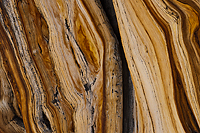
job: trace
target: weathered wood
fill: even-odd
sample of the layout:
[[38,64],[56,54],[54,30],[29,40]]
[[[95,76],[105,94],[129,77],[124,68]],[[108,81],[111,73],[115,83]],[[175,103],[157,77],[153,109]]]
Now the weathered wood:
[[158,133],[163,132],[169,133],[200,132],[199,126],[200,124],[200,114],[199,101],[200,95],[199,91],[200,65],[199,54],[200,56],[199,42],[200,38],[199,37],[200,33],[199,26],[199,1],[175,0],[117,0],[113,0],[119,25],[119,30],[122,37],[122,42],[135,89],[136,102],[137,106],[136,112],[136,123],[135,132],[154,132]]
[[[98,132],[122,132],[122,105],[122,82],[121,61],[118,50],[118,42],[110,29],[109,24],[99,2],[91,1],[74,1],[54,0],[50,1],[46,0],[23,0],[19,1],[7,0],[2,0],[0,3],[1,8],[0,13],[1,28],[0,45],[2,57],[1,58],[1,93],[1,114],[2,118],[0,127],[3,132]],[[23,124],[19,123],[23,120]]]
[[200,132],[200,44],[200,28],[199,24],[200,16],[200,0],[194,0],[75,0],[0,0],[0,133],[21,133],[25,132],[32,133],[46,133],[50,132],[67,133],[75,132],[82,133],[97,133],[136,132],[144,133],[148,132],[165,133],[195,133]]
[[133,132],[134,128],[134,110],[135,112],[134,106],[135,102],[134,89],[130,74],[125,57],[122,46],[121,41],[118,25],[115,12],[113,2],[112,4],[112,0],[101,0],[102,5],[112,27],[114,32],[118,39],[120,44],[119,47],[121,57],[122,61],[122,66],[123,90],[123,132],[125,133],[129,133]]

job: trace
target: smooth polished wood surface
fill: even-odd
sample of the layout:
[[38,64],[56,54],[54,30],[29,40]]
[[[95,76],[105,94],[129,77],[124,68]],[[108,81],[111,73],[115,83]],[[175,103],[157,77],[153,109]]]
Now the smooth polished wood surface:
[[[50,132],[59,133],[70,133],[74,132],[83,133],[119,133],[123,132],[146,133],[200,133],[200,87],[199,83],[200,75],[200,28],[199,24],[200,16],[200,0],[111,0],[113,1],[96,0],[0,0],[0,133],[46,133]],[[129,71],[124,69],[127,61]],[[116,13],[117,23],[113,18],[109,18],[110,15],[115,18]],[[110,11],[104,8],[112,8],[114,5],[114,9]],[[121,44],[126,57],[124,59],[122,50]],[[132,82],[134,87],[135,92],[133,91]],[[127,119],[128,115],[132,118]],[[129,77],[130,70],[131,80]]]

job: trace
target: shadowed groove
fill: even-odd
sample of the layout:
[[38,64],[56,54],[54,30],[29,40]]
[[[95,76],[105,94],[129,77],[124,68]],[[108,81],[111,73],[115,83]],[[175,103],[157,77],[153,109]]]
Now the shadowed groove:
[[101,0],[102,5],[105,12],[109,20],[111,26],[119,42],[120,55],[122,59],[122,66],[123,84],[123,131],[124,133],[129,132],[133,132],[134,126],[134,118],[133,114],[134,110],[134,90],[132,82],[128,68],[126,59],[124,53],[123,48],[121,42],[121,37],[120,37],[118,25],[112,0]]

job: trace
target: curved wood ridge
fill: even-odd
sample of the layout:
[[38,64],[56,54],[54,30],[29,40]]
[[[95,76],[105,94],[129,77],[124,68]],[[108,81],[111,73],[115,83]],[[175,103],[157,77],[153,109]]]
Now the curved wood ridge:
[[120,30],[123,46],[135,89],[135,93],[137,106],[136,111],[135,132],[165,132],[167,133],[200,132],[199,126],[200,126],[200,105],[199,101],[200,97],[199,89],[200,87],[199,83],[200,75],[200,62],[199,58],[200,54],[199,44],[200,36],[199,24],[200,8],[198,0],[189,1],[185,0],[126,0],[128,1],[120,0],[113,0]]
[[118,50],[118,42],[112,32],[100,4],[94,1],[65,0],[22,0],[18,1],[8,0],[1,0],[0,3],[0,51],[1,94],[0,97],[0,126],[1,132],[11,133],[12,132],[30,132],[28,133],[37,132],[92,132],[122,132],[122,94],[121,61]]
[[[111,1],[99,0],[0,0],[0,133],[70,133],[74,132],[83,133],[119,133],[123,132],[146,133],[196,133],[200,132],[200,23],[200,0],[109,0]],[[108,10],[104,10],[101,6],[112,8],[112,3],[115,7],[109,14]],[[110,22],[106,15],[117,17],[117,22],[112,18]],[[119,45],[122,43],[125,59]],[[130,72],[124,68],[127,62]],[[115,33],[113,32],[109,22],[113,25]],[[120,36],[116,34],[119,26]],[[133,116],[133,118],[127,119],[128,116]],[[134,87],[135,92],[133,91],[132,82]],[[106,2],[111,5],[106,6]],[[129,80],[129,74],[132,76]]]

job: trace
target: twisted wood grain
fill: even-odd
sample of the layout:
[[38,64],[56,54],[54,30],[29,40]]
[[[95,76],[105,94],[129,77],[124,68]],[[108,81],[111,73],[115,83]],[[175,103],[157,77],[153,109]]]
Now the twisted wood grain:
[[[148,132],[163,133],[200,133],[200,86],[199,82],[200,76],[200,0],[113,0],[112,1],[96,0],[0,0],[0,133],[21,133],[25,132],[32,133],[49,133],[53,132],[64,133],[72,132],[85,133],[103,132],[104,133],[127,132],[137,132],[144,133]],[[120,35],[115,36],[105,12],[100,2],[103,2],[104,8],[107,3],[113,4],[115,13],[110,13],[111,16],[116,14],[117,19],[117,23],[112,23],[116,34],[119,26]],[[131,82],[128,75],[128,71],[123,70],[126,60],[131,76],[135,92],[135,102],[125,102],[122,100],[129,100],[133,94],[125,95],[129,92],[133,93]],[[123,59],[123,54],[120,53],[120,44],[122,44],[126,59]],[[127,75],[127,79],[122,79],[123,75]],[[127,116],[134,117],[127,120]],[[131,129],[123,129],[122,124],[124,128],[128,127]]]
[[121,61],[118,50],[118,42],[109,25],[106,17],[98,1],[60,0],[54,0],[50,1],[46,0],[22,0],[18,1],[12,0],[0,0],[0,28],[1,70],[1,109],[0,113],[2,117],[0,124],[1,132],[36,132],[92,132],[122,132],[122,94]]
[[113,0],[118,20],[119,28],[122,38],[122,42],[123,46],[135,89],[137,107],[136,108],[136,121],[135,132],[165,132],[167,133],[200,132],[199,125],[200,125],[199,90],[199,72],[200,68],[199,61],[199,38],[199,1],[175,0],[117,0]]

